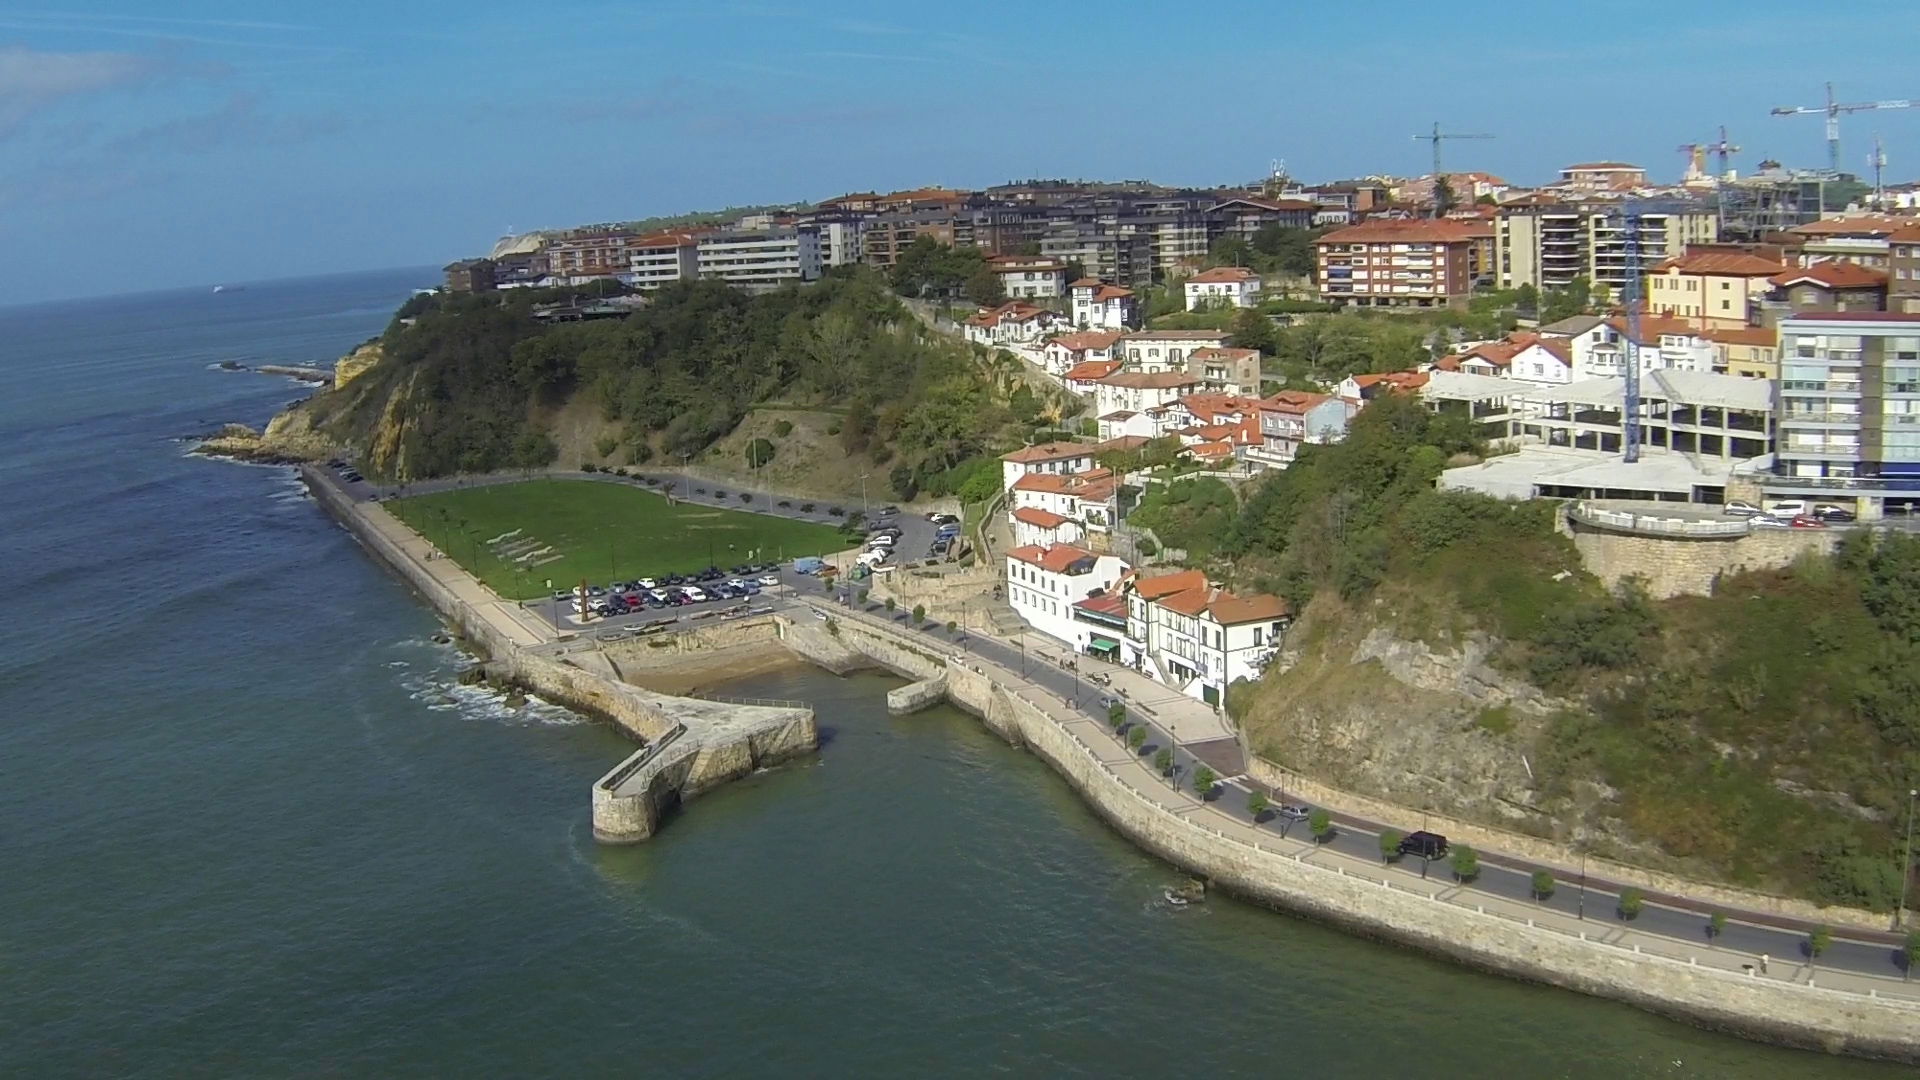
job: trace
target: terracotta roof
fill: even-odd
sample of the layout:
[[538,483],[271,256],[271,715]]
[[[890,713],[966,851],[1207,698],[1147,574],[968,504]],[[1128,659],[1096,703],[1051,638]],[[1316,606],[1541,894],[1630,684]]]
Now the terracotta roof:
[[1033,507],[1023,507],[1015,510],[1012,515],[1015,520],[1044,529],[1055,529],[1071,520],[1065,516]]
[[1209,359],[1240,360],[1256,358],[1260,355],[1256,349],[1236,347],[1207,346],[1192,351],[1188,357],[1195,359]]
[[1300,391],[1282,390],[1261,401],[1260,408],[1266,411],[1289,413],[1303,413],[1321,404],[1330,399],[1331,395]]
[[1133,589],[1144,599],[1151,600],[1196,588],[1205,588],[1207,583],[1205,574],[1198,570],[1187,570],[1157,576],[1136,578],[1133,582]]
[[1776,275],[1784,269],[1780,263],[1752,255],[1740,253],[1714,252],[1694,253],[1690,252],[1664,261],[1652,268],[1654,273],[1676,272],[1690,274],[1754,277]]
[[1767,346],[1778,346],[1778,337],[1776,329],[1760,327],[1756,328],[1715,329],[1702,331],[1702,336],[1711,341],[1724,344]]
[[1028,446],[1001,456],[1001,460],[1018,464],[1029,464],[1062,460],[1091,455],[1093,449],[1086,444],[1063,441],[1057,441]]
[[1822,219],[1793,227],[1787,231],[1805,236],[1834,236],[1841,235],[1884,236],[1906,227],[1920,226],[1920,221],[1914,218],[1883,215],[1853,215]]
[[1398,390],[1412,390],[1425,385],[1430,379],[1427,373],[1404,371],[1381,374],[1369,374],[1353,376],[1357,386],[1364,389],[1377,383],[1385,382],[1392,388]]
[[1376,218],[1324,235],[1315,241],[1316,245],[1382,241],[1463,242],[1478,238],[1490,238],[1494,233],[1484,224],[1441,219],[1386,219]]
[[1118,485],[1118,480],[1109,469],[1094,468],[1071,474],[1029,473],[1016,480],[1012,490],[1074,496],[1089,501],[1103,502],[1111,498]]
[[1127,613],[1125,598],[1117,593],[1105,593],[1076,602],[1073,606],[1090,613],[1103,615],[1113,618],[1124,618]]
[[1784,287],[1803,281],[1810,281],[1831,289],[1860,288],[1882,286],[1888,283],[1888,274],[1884,271],[1867,267],[1846,260],[1828,260],[1800,269],[1791,269],[1768,278],[1772,285]]
[[1232,335],[1226,330],[1201,330],[1144,330],[1131,332],[1124,335],[1124,340],[1155,341],[1223,341]]
[[1187,452],[1196,457],[1215,458],[1232,457],[1232,445],[1226,441],[1199,442],[1187,448]]
[[1157,601],[1160,606],[1190,616],[1207,615],[1223,625],[1233,625],[1284,618],[1291,611],[1285,601],[1270,594],[1240,597],[1225,591],[1203,585],[1184,590]]
[[1117,371],[1124,365],[1119,361],[1106,360],[1102,361],[1086,361],[1069,368],[1062,377],[1068,381],[1086,381],[1093,382],[1100,381]]
[[1222,394],[1197,393],[1182,396],[1177,402],[1197,419],[1211,420],[1223,414],[1236,414],[1243,415],[1256,411],[1261,404],[1259,399]]
[[1092,560],[1096,558],[1093,553],[1066,544],[1056,544],[1049,547],[1042,547],[1038,545],[1025,545],[1009,549],[1006,553],[1007,557],[1032,564],[1052,573],[1063,573],[1083,560]]
[[1123,335],[1121,331],[1089,330],[1065,334],[1053,339],[1051,344],[1056,344],[1072,351],[1080,351],[1090,349],[1103,350],[1108,348]]
[[1200,380],[1183,372],[1147,372],[1119,371],[1099,381],[1101,385],[1138,389],[1175,389],[1198,385]]
[[[1701,337],[1704,332],[1695,328],[1687,319],[1654,315],[1642,315],[1639,320],[1640,339],[1636,343],[1643,346],[1657,345],[1661,336]],[[1623,315],[1615,315],[1607,318],[1607,325],[1624,336],[1628,331],[1627,318]]]
[[1250,269],[1238,267],[1220,267],[1206,270],[1187,279],[1187,284],[1236,283],[1259,279],[1259,275]]

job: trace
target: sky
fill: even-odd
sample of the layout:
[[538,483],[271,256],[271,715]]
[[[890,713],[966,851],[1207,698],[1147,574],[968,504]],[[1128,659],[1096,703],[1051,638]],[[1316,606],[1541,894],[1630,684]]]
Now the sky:
[[[1725,124],[1744,170],[1768,156],[1802,167],[1826,163],[1819,116],[1771,117],[1770,106],[1818,104],[1829,78],[1844,102],[1920,96],[1911,68],[1912,0],[1852,0],[1846,6],[1735,0],[1500,5],[1498,17],[1467,14],[1477,6],[1371,0],[1364,21],[1335,17],[1341,6],[1290,0],[1196,4],[979,0],[964,4],[809,0],[465,0],[308,0],[9,0],[0,22],[0,303],[423,264],[483,253],[503,233],[735,205],[817,199],[851,190],[985,185],[1039,175],[1212,184],[1254,181],[1276,160],[1304,181],[1430,171],[1430,150],[1411,136],[1432,126],[1497,137],[1447,144],[1446,168],[1487,170],[1520,184],[1547,181],[1566,163],[1605,158],[1639,162],[1658,179],[1678,178],[1682,143],[1711,141]],[[1920,177],[1920,110],[1857,113],[1843,120],[1843,168],[1863,172],[1874,134],[1886,139],[1890,179]]]

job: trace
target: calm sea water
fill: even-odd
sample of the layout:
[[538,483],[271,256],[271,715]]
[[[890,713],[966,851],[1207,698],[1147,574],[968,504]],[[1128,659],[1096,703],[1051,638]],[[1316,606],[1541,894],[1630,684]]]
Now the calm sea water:
[[542,704],[516,712],[451,682],[460,658],[428,641],[435,621],[303,497],[287,471],[190,460],[176,439],[230,419],[258,422],[301,390],[284,380],[208,370],[216,362],[327,361],[376,331],[425,270],[265,284],[218,296],[196,291],[0,311],[0,575],[10,609],[0,623],[0,1076],[523,1076],[585,1071],[678,1076],[1527,1076],[1894,1076],[1895,1069],[1752,1046],[1581,997],[1488,978],[1229,901],[1177,912],[1155,901],[1175,875],[1104,829],[1044,767],[950,709],[890,720],[879,675],[839,679],[804,669],[755,678],[735,692],[814,701],[831,738],[820,756],[703,797],[646,847],[599,849],[588,836],[588,784],[629,749],[614,733]]

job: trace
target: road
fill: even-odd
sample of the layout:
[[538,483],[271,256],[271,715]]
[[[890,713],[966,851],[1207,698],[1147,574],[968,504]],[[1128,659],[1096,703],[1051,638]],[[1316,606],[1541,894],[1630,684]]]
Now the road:
[[[1593,936],[1624,928],[1708,948],[1767,957],[1774,974],[1806,963],[1808,925],[1795,920],[1728,908],[1724,933],[1710,938],[1708,916],[1714,909],[1647,892],[1640,915],[1627,922],[1616,915],[1621,886],[1598,877],[1558,881],[1552,895],[1543,902],[1533,899],[1531,876],[1540,866],[1482,850],[1471,890],[1526,903],[1594,924]],[[1181,734],[1169,783],[1189,788],[1195,764],[1205,763],[1224,778],[1208,801],[1208,811],[1281,837],[1310,838],[1306,824],[1266,813],[1257,822],[1247,810],[1248,795],[1258,787],[1273,804],[1288,801],[1286,793],[1246,779],[1242,751],[1231,737],[1188,738],[1189,731],[1210,735],[1216,728],[1186,706],[1205,707],[1168,689],[1159,697],[1131,696],[1129,722],[1146,725],[1150,735],[1137,754],[1148,761],[1160,747],[1175,744],[1165,717],[1185,714],[1170,725]],[[1080,676],[1125,670],[1079,656],[1080,672],[1068,671],[1042,656],[1060,657],[1065,647],[1051,641],[1046,649],[1022,648],[997,639],[969,634],[960,639],[964,647],[1016,673],[1024,669],[1027,680],[1104,725],[1111,693]],[[1903,938],[1848,929],[1835,931],[1831,945],[1816,961],[1817,968],[1900,978],[1903,972]],[[1380,824],[1330,810],[1335,827],[1324,845],[1327,850],[1378,864]],[[1411,858],[1396,861],[1394,868],[1410,876],[1452,885],[1455,878],[1444,858],[1425,866]],[[930,624],[923,632],[941,641],[949,639],[944,627]],[[892,620],[905,628],[910,620],[896,612]],[[1419,827],[1415,821],[1395,828],[1408,833]],[[887,618],[886,612],[869,605],[868,614]]]

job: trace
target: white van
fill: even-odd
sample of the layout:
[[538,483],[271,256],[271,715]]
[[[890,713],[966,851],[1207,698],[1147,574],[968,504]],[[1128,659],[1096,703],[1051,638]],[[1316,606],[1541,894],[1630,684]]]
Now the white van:
[[1765,505],[1767,513],[1777,516],[1788,517],[1809,513],[1809,504],[1804,500],[1793,499],[1768,502]]
[[869,538],[869,545],[873,547],[886,547],[890,548],[895,543],[895,539],[892,535],[882,533]]

